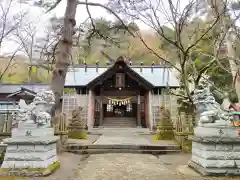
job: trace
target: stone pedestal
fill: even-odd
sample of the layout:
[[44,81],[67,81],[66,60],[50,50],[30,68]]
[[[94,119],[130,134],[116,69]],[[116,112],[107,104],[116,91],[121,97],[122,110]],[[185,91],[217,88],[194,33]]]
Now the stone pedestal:
[[240,138],[237,134],[237,128],[233,127],[224,127],[218,126],[220,127],[196,127],[194,131],[195,136],[193,137],[192,148],[192,157],[188,165],[203,175],[215,175],[219,176],[219,175],[223,176],[230,175],[228,176],[235,175],[240,175]]
[[0,171],[1,175],[28,176],[46,176],[59,167],[59,163],[57,155],[56,144],[58,140],[58,137],[54,136],[54,128],[38,128],[36,124],[27,124],[21,125],[20,123],[18,128],[12,130],[12,137],[4,140],[4,142],[7,146],[6,153]]
[[170,117],[170,112],[169,114],[168,110],[163,109],[161,114],[161,118],[160,121],[157,126],[156,139],[161,140],[170,140],[174,139],[174,130],[173,123]]
[[68,126],[69,134],[68,132],[68,137],[72,139],[85,139],[87,135],[86,132],[84,122],[82,119],[81,114],[82,108],[80,107],[72,111],[72,119],[70,119],[70,122]]

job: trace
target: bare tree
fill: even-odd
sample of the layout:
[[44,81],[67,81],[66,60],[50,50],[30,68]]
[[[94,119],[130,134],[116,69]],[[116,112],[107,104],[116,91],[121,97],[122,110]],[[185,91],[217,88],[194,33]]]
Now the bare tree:
[[2,57],[6,59],[7,61],[8,59],[7,65],[5,67],[1,67],[0,74],[0,82],[2,82],[4,77],[4,76],[11,67],[15,65],[15,62],[14,61],[16,56],[19,51],[21,51],[21,46],[22,45],[18,46],[19,47],[15,49],[14,52],[10,53],[10,55],[8,54],[3,55]]
[[[212,31],[216,30],[217,26],[228,9],[226,8],[218,8],[217,4],[213,3],[215,1],[211,1],[211,11],[215,13],[210,20],[202,18],[203,16],[196,11],[197,8],[202,5],[202,2],[197,0],[184,1],[176,0],[153,0],[155,1],[145,0],[132,1],[130,0],[120,0],[116,1],[114,0],[109,2],[109,6],[124,17],[126,17],[134,21],[138,21],[146,25],[155,32],[161,41],[170,48],[171,53],[167,54],[160,54],[149,45],[146,42],[142,37],[140,33],[137,36],[149,51],[155,55],[158,59],[172,66],[179,72],[180,78],[184,88],[185,94],[176,94],[188,99],[188,101],[192,102],[191,90],[197,85],[199,81],[209,68],[225,57],[220,56],[219,51],[225,37],[225,34],[218,31],[213,39]],[[210,37],[212,36],[215,48],[213,52],[206,52],[202,51],[196,54],[198,48],[201,48],[201,42]],[[199,70],[197,70],[196,65],[194,61],[195,57],[193,56],[205,56],[211,57],[212,60]],[[202,21],[206,22],[205,26],[200,25]],[[173,35],[169,35],[169,31],[173,31]],[[177,62],[173,62],[172,58],[175,58]],[[174,57],[170,55],[172,54],[176,55]],[[188,71],[190,67],[191,71]],[[193,87],[189,87],[192,85],[193,83]]]
[[[180,8],[180,0],[175,3],[171,0],[168,0],[166,5],[163,0],[155,0],[155,3],[149,0],[140,0],[136,1],[126,0],[111,1],[108,6],[98,3],[94,3],[86,1],[84,2],[76,0],[67,0],[67,4],[64,17],[64,21],[61,33],[61,37],[58,46],[58,50],[56,54],[55,68],[52,77],[52,89],[56,97],[56,105],[53,109],[59,109],[60,101],[63,91],[67,70],[70,63],[71,52],[73,45],[73,36],[76,32],[74,28],[76,24],[75,18],[77,7],[78,5],[95,6],[104,8],[118,19],[122,25],[132,36],[136,36],[136,34],[132,33],[118,14],[118,13],[123,13],[133,20],[141,21],[150,27],[164,40],[170,45],[175,48],[179,63],[176,65],[170,61],[170,57],[165,57],[155,51],[145,42],[140,33],[137,35],[145,46],[152,53],[161,60],[171,65],[180,72],[181,79],[185,87],[186,95],[190,102],[192,99],[189,84],[189,79],[188,68],[193,66],[191,53],[216,25],[220,18],[224,12],[220,12],[216,7],[215,10],[217,15],[209,25],[204,29],[198,28],[190,35],[185,32],[189,23],[191,23],[194,15],[193,11],[199,1],[195,0],[191,0],[184,8]],[[174,37],[167,37],[166,33],[163,29],[163,25],[160,20],[163,15],[174,32]],[[58,0],[52,3],[45,3],[41,0],[41,5],[49,6],[49,12],[56,7],[62,0]],[[195,82],[198,79],[199,75],[194,73],[192,76]],[[188,36],[187,40],[182,38]],[[117,5],[118,6],[114,8],[113,5]],[[194,35],[198,32],[197,36]],[[167,7],[168,11],[165,11]],[[116,11],[120,9],[120,12]],[[94,24],[92,24],[93,28]]]
[[0,2],[0,52],[4,58],[5,56],[8,61],[7,66],[2,68],[0,76],[0,80],[1,82],[3,78],[8,69],[13,65],[14,60],[17,53],[18,52],[20,51],[21,47],[16,47],[16,48],[9,56],[9,52],[7,56],[5,52],[2,52],[2,47],[4,42],[8,40],[13,34],[21,25],[21,23],[27,13],[28,12],[17,11],[17,12],[12,10],[16,4],[17,0],[10,0],[6,1],[4,0]]
[[[122,24],[124,24],[124,23],[120,17],[113,11],[108,7],[102,4],[98,3],[87,2],[87,1],[83,2],[78,0],[67,0],[66,11],[65,9],[63,28],[62,26],[61,35],[57,50],[55,53],[56,58],[55,63],[55,69],[53,70],[52,79],[52,89],[55,95],[56,99],[56,103],[54,107],[53,108],[53,112],[56,110],[60,110],[60,100],[62,96],[64,87],[66,74],[68,69],[69,64],[70,66],[70,61],[71,53],[73,45],[73,36],[76,32],[75,26],[76,22],[75,18],[78,4],[79,5],[85,5],[101,7],[112,13],[115,17],[117,17]],[[55,8],[61,1],[62,0],[57,0],[53,2],[45,1],[38,1],[35,3],[39,6],[45,6],[49,7],[48,12]]]
[[36,25],[30,22],[28,23],[22,27],[17,29],[15,32],[16,41],[19,41],[19,44],[21,44],[23,53],[26,55],[29,61],[28,78],[28,80],[29,84],[32,80],[32,72],[34,57],[34,47],[36,40]]

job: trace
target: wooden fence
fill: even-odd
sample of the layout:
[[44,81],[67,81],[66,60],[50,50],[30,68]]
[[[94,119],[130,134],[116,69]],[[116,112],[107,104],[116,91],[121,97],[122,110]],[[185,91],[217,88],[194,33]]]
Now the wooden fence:
[[12,126],[15,116],[11,114],[0,114],[0,139],[4,139],[6,137],[10,137],[11,135]]
[[53,125],[55,133],[55,135],[57,135],[66,134],[68,131],[68,119],[66,114],[64,113],[60,113],[59,115],[54,118]]
[[[13,126],[13,121],[15,117],[13,115],[5,114],[0,114],[0,136],[2,137],[11,136],[11,131]],[[55,135],[66,134],[67,132],[68,120],[66,114],[62,113],[53,119],[53,124]]]
[[195,115],[189,114],[187,114],[183,112],[179,112],[179,113],[176,120],[174,124],[175,126],[175,139],[180,145],[183,150],[189,152],[191,151],[191,147],[192,143],[191,138],[194,132],[194,128],[196,121]]

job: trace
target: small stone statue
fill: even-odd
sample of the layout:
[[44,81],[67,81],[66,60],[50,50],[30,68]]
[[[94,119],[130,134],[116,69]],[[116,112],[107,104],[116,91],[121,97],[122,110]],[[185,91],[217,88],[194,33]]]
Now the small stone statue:
[[78,108],[72,111],[72,119],[70,119],[70,122],[68,126],[69,132],[68,134],[69,138],[76,139],[84,139],[86,138],[85,125],[84,121],[81,115],[81,113],[83,109],[82,107],[78,107]]
[[215,101],[215,99],[210,91],[211,86],[207,79],[209,78],[207,77],[201,80],[197,89],[194,90],[193,100],[195,105],[196,105],[197,111],[200,115],[199,124],[197,125],[202,126],[217,126],[215,125],[224,126],[230,126],[230,123],[231,117],[228,113],[221,109],[221,108],[220,104]]
[[35,123],[39,126],[37,127],[50,127],[51,125],[51,120],[50,111],[55,102],[55,97],[53,92],[51,91],[45,91],[38,93],[34,99],[33,102],[28,105],[27,105],[25,101],[21,99],[19,103],[19,106],[20,108],[18,112],[17,120],[22,124],[30,124]]

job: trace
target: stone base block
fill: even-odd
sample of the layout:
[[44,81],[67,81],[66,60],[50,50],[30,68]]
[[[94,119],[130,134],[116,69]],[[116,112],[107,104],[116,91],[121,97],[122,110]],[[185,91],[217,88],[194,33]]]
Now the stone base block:
[[29,136],[41,137],[46,136],[54,136],[54,129],[52,128],[43,128],[45,129],[34,127],[30,127],[32,128],[26,127],[22,127],[20,128],[16,128],[12,130],[12,137],[16,137],[25,136],[28,134],[29,134]]
[[199,173],[204,176],[239,176],[240,174],[240,169],[238,168],[216,168],[218,167],[205,168],[198,164],[192,161],[189,161],[188,166],[192,168]]
[[225,176],[229,176],[240,175],[240,139],[236,132],[236,128],[228,127],[196,127],[194,133],[195,131],[195,136],[191,139],[193,140],[192,145],[192,157],[190,161],[188,165],[203,175]]
[[221,137],[229,138],[229,139],[238,137],[238,136],[237,132],[236,127],[198,127],[194,128],[194,135],[199,138],[204,138],[208,137],[212,138]]
[[156,134],[156,139],[159,140],[173,140],[174,138],[174,131],[172,130],[159,130],[161,131],[157,131]]
[[13,169],[40,168],[40,169],[49,167],[52,164],[57,161],[58,161],[57,154],[57,147],[56,145],[59,138],[54,136],[46,137],[42,136],[44,137],[27,137],[11,138],[7,139],[4,141],[7,145],[7,147],[3,163],[2,162],[1,168],[9,169],[9,168]]
[[8,168],[0,168],[0,176],[17,176],[34,177],[47,176],[51,174],[60,167],[60,162],[58,161],[56,161],[54,162],[45,168],[16,168],[12,169]]

